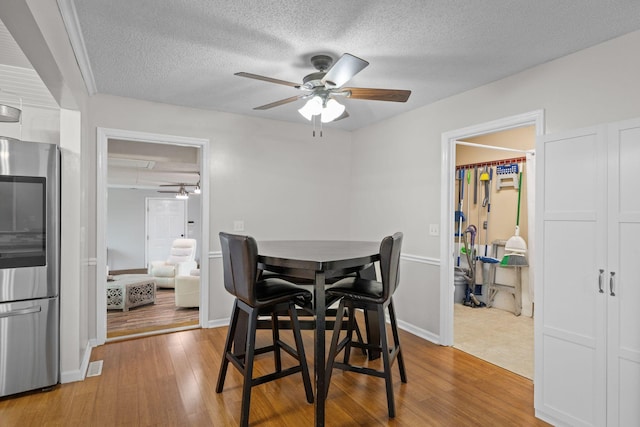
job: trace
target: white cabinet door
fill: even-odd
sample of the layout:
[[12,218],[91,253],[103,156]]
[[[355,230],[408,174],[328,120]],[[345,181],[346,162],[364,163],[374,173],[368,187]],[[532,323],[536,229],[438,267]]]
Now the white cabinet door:
[[606,293],[599,293],[599,283],[606,269],[606,133],[602,127],[543,136],[537,141],[536,154],[538,158],[537,183],[537,217],[542,224],[537,229],[536,259],[540,260],[536,274],[535,306],[536,336],[535,399],[536,414],[542,418],[556,420],[572,426],[604,426],[606,421]]
[[608,135],[609,147],[608,161],[609,253],[607,285],[608,305],[608,349],[607,426],[640,426],[640,236],[640,120],[634,120],[610,126]]

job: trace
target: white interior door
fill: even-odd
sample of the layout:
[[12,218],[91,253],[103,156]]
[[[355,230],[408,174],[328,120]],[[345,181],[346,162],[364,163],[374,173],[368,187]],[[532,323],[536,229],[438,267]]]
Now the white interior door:
[[536,306],[536,329],[535,404],[536,410],[572,426],[604,426],[606,421],[606,313],[607,293],[599,292],[599,282],[604,286],[607,265],[606,240],[606,160],[607,152],[603,127],[539,136],[537,147],[538,165],[536,189],[537,217],[541,225],[537,230]]
[[180,200],[173,198],[147,198],[146,203],[147,207],[146,212],[147,235],[146,254],[145,260],[147,267],[151,261],[162,260],[166,260],[169,256],[172,243],[176,238],[185,238],[187,229],[186,216],[187,204],[186,200]]
[[638,165],[640,165],[640,119],[611,125],[609,133],[609,203],[609,270],[607,279],[608,309],[608,402],[609,406],[607,426],[640,426],[640,311],[637,306],[640,301],[640,280],[638,276],[638,242],[640,242],[640,200],[638,188]]

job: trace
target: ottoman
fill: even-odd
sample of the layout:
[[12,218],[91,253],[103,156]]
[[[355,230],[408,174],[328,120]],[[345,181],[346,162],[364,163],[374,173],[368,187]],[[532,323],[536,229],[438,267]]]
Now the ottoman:
[[154,279],[147,276],[133,278],[123,278],[119,280],[115,280],[107,283],[106,291],[107,293],[107,309],[121,309],[126,312],[131,308],[155,303],[156,284]]

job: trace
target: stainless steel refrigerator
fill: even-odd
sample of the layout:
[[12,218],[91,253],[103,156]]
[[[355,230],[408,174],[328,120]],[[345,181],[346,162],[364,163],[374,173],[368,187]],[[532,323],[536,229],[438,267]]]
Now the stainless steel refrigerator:
[[60,153],[57,145],[20,141],[0,136],[0,397],[32,390],[48,388],[58,383],[60,375],[59,360],[60,208]]

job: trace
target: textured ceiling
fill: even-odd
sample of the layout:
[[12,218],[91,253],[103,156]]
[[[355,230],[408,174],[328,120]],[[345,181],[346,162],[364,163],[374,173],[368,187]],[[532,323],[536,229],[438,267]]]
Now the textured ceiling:
[[[336,58],[347,52],[369,61],[370,65],[350,81],[348,86],[413,90],[407,104],[344,99],[350,117],[330,125],[343,129],[352,130],[487,83],[640,28],[640,2],[636,0],[469,0],[465,1],[435,0],[298,1],[218,0],[59,0],[62,9],[75,9],[88,58],[88,74],[92,74],[97,92],[160,102],[302,123],[306,121],[295,111],[303,105],[301,101],[264,111],[253,111],[254,107],[300,94],[295,88],[234,76],[235,72],[243,71],[295,82],[314,70],[308,61],[313,54],[326,53]],[[76,55],[83,57],[76,44]]]

